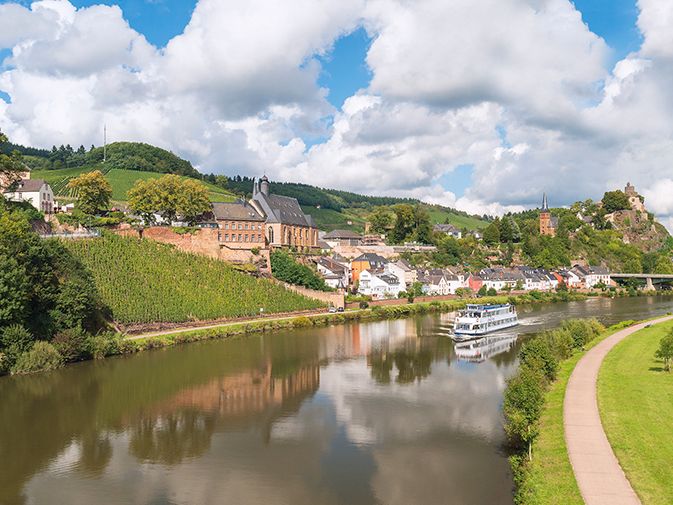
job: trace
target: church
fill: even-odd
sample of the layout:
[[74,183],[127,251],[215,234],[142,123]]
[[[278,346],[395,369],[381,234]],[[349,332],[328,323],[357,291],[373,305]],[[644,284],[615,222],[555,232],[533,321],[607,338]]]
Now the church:
[[296,198],[278,195],[270,193],[270,185],[268,177],[264,176],[258,181],[253,181],[253,191],[250,203],[258,212],[266,218],[266,227],[267,243],[273,247],[314,248],[318,246],[318,229],[311,216],[304,213]]
[[555,237],[558,224],[558,217],[552,216],[549,210],[547,197],[545,192],[543,195],[542,207],[540,212],[539,221],[539,228],[541,236],[548,236]]

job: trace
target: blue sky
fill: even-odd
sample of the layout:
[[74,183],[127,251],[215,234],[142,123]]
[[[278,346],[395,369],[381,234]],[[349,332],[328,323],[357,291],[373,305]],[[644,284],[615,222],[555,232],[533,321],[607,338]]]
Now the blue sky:
[[[323,69],[318,83],[328,90],[328,99],[335,108],[340,109],[345,99],[369,84],[370,74],[365,61],[366,53],[371,42],[364,29],[360,29],[338,40],[330,53],[319,58]],[[582,14],[583,20],[593,32],[604,38],[613,51],[611,64],[638,49],[641,39],[636,23],[638,12],[635,0],[574,0],[575,6]],[[181,33],[188,22],[196,0],[118,0],[104,4],[119,4],[132,27],[145,35],[150,42],[159,47],[164,46],[173,37]],[[466,165],[456,168],[437,182],[460,197],[471,184],[472,166]],[[74,2],[78,7],[101,3],[100,0],[83,0]],[[497,131],[503,142],[503,146],[507,146],[506,131]],[[309,147],[325,139],[304,139]]]

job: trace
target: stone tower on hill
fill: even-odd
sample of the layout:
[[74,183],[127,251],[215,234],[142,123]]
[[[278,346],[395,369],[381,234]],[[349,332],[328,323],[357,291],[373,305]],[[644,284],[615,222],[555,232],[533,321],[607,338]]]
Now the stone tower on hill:
[[552,216],[549,210],[547,197],[545,192],[543,195],[542,207],[540,213],[539,219],[539,223],[540,235],[545,236],[549,236],[553,237],[556,236],[556,231],[558,223],[558,217]]

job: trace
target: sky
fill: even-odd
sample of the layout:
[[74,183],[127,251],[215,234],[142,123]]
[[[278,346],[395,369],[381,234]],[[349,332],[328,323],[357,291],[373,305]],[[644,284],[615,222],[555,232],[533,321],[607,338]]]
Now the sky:
[[479,214],[499,214],[537,206],[544,191],[556,207],[634,183],[648,205],[669,228],[673,223],[673,121],[673,12],[670,0],[392,0],[247,0],[143,0],[92,1],[44,0],[0,3],[0,127],[14,142],[46,147],[56,144],[101,144],[103,123],[111,140],[145,141],[169,149],[190,160],[202,172],[255,175],[373,194],[413,197]]

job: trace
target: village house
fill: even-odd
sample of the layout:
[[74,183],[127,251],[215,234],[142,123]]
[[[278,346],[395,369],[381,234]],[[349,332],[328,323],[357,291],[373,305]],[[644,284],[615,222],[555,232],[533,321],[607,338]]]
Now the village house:
[[362,246],[363,236],[355,232],[347,230],[334,230],[324,235],[321,239],[333,248],[339,246],[345,247],[350,246]]
[[374,253],[364,253],[351,261],[352,282],[355,283],[359,282],[360,273],[366,270],[383,270],[388,262],[386,259],[381,256]]
[[370,296],[374,299],[397,298],[400,292],[405,290],[398,278],[392,274],[388,274],[380,270],[365,270],[359,274],[359,282],[358,293],[365,296]]
[[489,289],[493,288],[497,291],[501,291],[507,289],[514,289],[519,283],[522,287],[525,283],[525,278],[519,270],[510,268],[498,267],[482,269],[479,273],[479,277],[482,281],[482,285]]
[[266,217],[266,238],[270,246],[277,247],[318,248],[318,229],[310,215],[305,214],[301,208],[296,198],[287,197],[270,193],[270,185],[267,177],[263,176],[259,182],[253,180],[253,194],[250,203],[256,209],[258,213]]
[[453,225],[449,224],[436,224],[433,228],[433,232],[444,234],[452,237],[456,239],[462,239],[462,231]]
[[323,276],[327,285],[336,289],[346,289],[350,282],[350,267],[346,264],[341,263],[332,258],[320,257],[316,264],[317,271]]
[[464,276],[447,269],[431,269],[418,272],[418,281],[422,284],[423,293],[432,296],[442,296],[455,294],[457,289],[466,287]]
[[581,287],[588,289],[591,289],[600,284],[607,286],[611,284],[611,277],[608,269],[602,266],[584,266],[576,264],[571,268],[570,272],[574,273],[580,280]]
[[8,189],[3,192],[3,196],[8,200],[16,202],[27,202],[40,211],[46,214],[51,214],[55,211],[56,203],[54,200],[54,194],[52,189],[46,181],[41,179],[23,179],[12,184]]
[[212,212],[218,227],[218,238],[221,245],[231,249],[251,249],[255,248],[262,249],[266,248],[266,242],[265,217],[258,212],[253,206],[244,201],[239,201],[230,203],[214,203]]
[[520,271],[523,276],[524,280],[522,288],[527,291],[537,290],[540,291],[548,291],[552,289],[554,285],[552,278],[555,279],[549,272],[543,269],[537,269],[526,266],[520,266],[515,268]]
[[385,265],[384,270],[388,273],[390,273],[396,276],[404,283],[407,288],[412,286],[417,280],[417,272],[409,263],[401,259],[394,262],[390,262]]
[[583,277],[575,271],[566,269],[564,269],[558,272],[562,278],[565,285],[570,289],[578,289],[583,286]]

